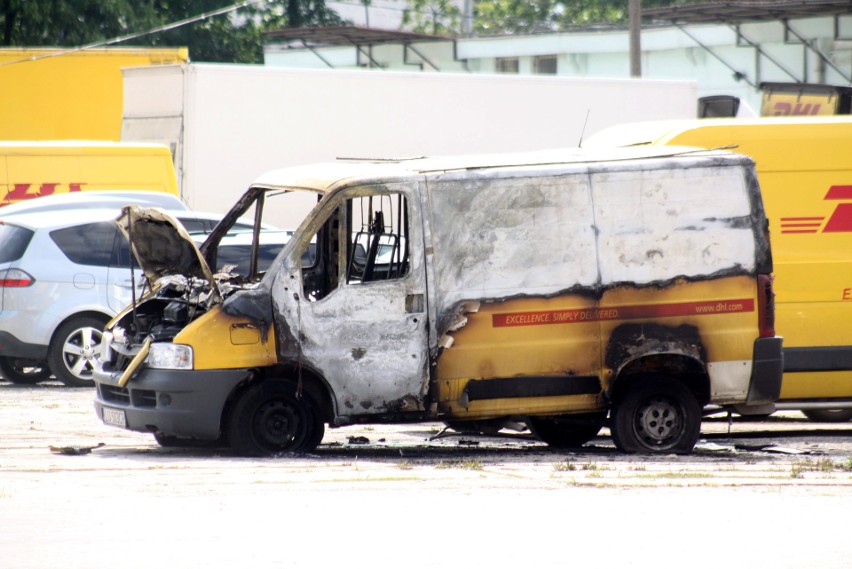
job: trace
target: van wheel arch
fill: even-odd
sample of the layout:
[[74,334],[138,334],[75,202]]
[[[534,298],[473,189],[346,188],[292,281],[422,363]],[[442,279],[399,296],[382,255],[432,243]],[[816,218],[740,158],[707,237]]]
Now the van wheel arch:
[[324,434],[324,424],[320,418],[318,407],[309,393],[299,391],[295,383],[283,378],[268,378],[261,381],[249,382],[235,397],[229,409],[225,429],[225,435],[232,449],[238,454],[244,456],[276,456],[283,453],[312,452],[320,443]]
[[710,382],[706,367],[703,363],[687,355],[667,353],[650,355],[637,358],[628,362],[620,368],[609,388],[609,397],[612,402],[616,402],[623,398],[636,382],[651,376],[665,376],[681,383],[692,392],[698,402],[702,407],[708,404],[710,400]]
[[[297,367],[290,365],[277,365],[266,368],[257,369],[248,378],[233,389],[223,408],[221,422],[221,432],[226,433],[228,428],[227,421],[233,406],[245,390],[260,382],[268,380],[285,380],[298,385],[300,375]],[[318,408],[321,420],[325,423],[332,423],[336,414],[336,410],[330,389],[324,378],[312,369],[303,366],[301,372],[302,390],[312,397]]]

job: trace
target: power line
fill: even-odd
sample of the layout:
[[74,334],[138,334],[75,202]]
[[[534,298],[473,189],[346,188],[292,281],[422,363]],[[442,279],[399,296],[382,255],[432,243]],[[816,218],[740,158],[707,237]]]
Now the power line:
[[142,32],[131,34],[97,42],[74,48],[12,61],[0,63],[0,67],[62,56],[87,50],[121,43],[149,35],[172,30],[186,25],[239,10],[248,6],[259,3],[266,0],[245,0],[245,1],[168,24]]

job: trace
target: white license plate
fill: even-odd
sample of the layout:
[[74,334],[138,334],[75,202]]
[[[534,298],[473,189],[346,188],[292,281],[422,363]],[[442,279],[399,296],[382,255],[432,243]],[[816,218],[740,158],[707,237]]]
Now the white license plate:
[[111,425],[124,428],[127,425],[125,412],[122,410],[108,408],[104,407],[103,410],[103,420],[105,424]]

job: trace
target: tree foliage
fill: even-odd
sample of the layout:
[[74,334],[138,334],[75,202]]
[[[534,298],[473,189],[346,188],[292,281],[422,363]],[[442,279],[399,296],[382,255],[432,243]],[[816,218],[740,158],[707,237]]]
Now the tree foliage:
[[[473,32],[479,35],[526,33],[562,30],[573,26],[600,23],[626,23],[628,16],[628,0],[474,0]],[[408,0],[407,20],[403,24],[408,29],[429,33],[434,29],[449,35],[461,34],[460,24],[462,16],[449,10],[441,10],[448,0]],[[656,7],[707,0],[641,0],[642,7]]]
[[456,35],[460,32],[462,13],[457,4],[450,0],[409,0],[408,5],[403,14],[402,26],[410,31],[435,35]]
[[[75,47],[142,32],[218,10],[232,4],[238,0],[0,0],[0,25],[3,46],[34,47],[38,46]],[[235,12],[209,18],[171,30],[143,36],[132,41],[134,46],[188,46],[192,60],[224,62],[260,62],[262,58],[261,44],[263,31],[280,28],[340,24],[340,17],[325,5],[325,0],[268,0],[252,4]]]
[[[3,46],[34,46],[75,47],[151,30],[229,6],[238,0],[0,0],[0,30]],[[337,13],[327,7],[324,0],[268,0],[257,2],[229,14],[212,17],[174,29],[136,38],[127,45],[164,47],[187,46],[192,60],[205,61],[253,63],[262,61],[262,35],[264,31],[286,27],[337,25],[343,23]],[[628,0],[472,0],[474,4],[473,33],[484,35],[557,31],[577,25],[606,22],[621,23],[627,20]],[[460,0],[409,0],[403,19],[403,28],[438,35],[461,35],[462,17]],[[641,0],[643,7],[663,6],[700,0]]]

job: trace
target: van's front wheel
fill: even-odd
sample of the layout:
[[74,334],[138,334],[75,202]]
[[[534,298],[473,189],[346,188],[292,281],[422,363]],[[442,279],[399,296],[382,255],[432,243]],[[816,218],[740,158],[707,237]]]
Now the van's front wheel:
[[552,417],[528,417],[526,421],[533,435],[550,446],[558,448],[578,448],[595,437],[603,426],[606,418],[606,413],[588,413],[584,414],[565,415]]
[[297,396],[296,387],[292,383],[278,380],[268,380],[249,388],[240,395],[233,407],[228,420],[227,437],[234,451],[243,456],[269,456],[291,452],[311,452],[320,442],[325,431],[317,406],[310,395],[306,393]]
[[693,393],[682,384],[674,380],[663,378],[637,378],[624,396],[615,402],[611,424],[612,436],[618,449],[624,452],[637,453],[690,453],[699,437],[701,424],[701,407]]

